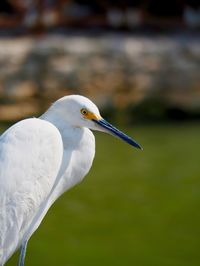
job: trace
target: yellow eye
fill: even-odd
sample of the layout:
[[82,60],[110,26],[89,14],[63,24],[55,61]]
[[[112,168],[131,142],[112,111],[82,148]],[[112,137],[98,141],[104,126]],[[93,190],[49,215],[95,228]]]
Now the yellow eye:
[[81,114],[85,116],[89,113],[88,112],[87,109],[83,108],[82,110],[81,108]]

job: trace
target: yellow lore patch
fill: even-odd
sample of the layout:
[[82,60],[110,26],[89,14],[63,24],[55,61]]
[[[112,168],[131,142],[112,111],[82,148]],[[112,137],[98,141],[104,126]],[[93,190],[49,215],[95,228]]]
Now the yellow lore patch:
[[95,119],[95,120],[99,120],[102,118],[100,116],[88,111],[88,112],[85,116],[85,118],[92,120]]
[[93,120],[93,119],[98,120],[102,119],[101,116],[95,114],[91,112],[86,109],[82,108],[84,109],[81,109],[81,112],[84,117],[84,118],[88,119]]

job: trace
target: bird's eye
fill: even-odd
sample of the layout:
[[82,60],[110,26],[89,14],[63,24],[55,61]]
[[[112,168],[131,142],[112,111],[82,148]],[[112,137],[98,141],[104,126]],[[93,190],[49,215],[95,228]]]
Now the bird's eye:
[[87,109],[83,108],[82,110],[81,108],[81,114],[85,116],[89,113],[88,112]]

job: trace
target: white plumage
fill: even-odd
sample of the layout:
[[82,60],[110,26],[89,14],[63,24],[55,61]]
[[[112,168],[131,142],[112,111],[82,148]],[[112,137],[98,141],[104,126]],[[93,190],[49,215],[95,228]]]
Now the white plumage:
[[108,132],[121,138],[137,148],[141,148],[136,142],[115,128],[101,117],[97,107],[88,99],[82,96],[73,95],[64,97],[55,102],[40,118],[32,118],[23,120],[14,125],[5,132],[0,138],[0,265],[4,265],[5,263],[18,247],[22,246],[19,265],[24,265],[24,260],[27,242],[36,229],[37,229],[49,208],[60,195],[83,179],[91,167],[95,153],[95,141],[94,136],[90,129]]

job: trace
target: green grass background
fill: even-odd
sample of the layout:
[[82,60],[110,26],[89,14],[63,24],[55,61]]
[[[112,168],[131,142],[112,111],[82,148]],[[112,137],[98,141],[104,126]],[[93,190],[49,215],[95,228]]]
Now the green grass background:
[[[26,261],[27,266],[39,265],[80,266],[133,266],[200,266],[200,144],[200,125],[188,123],[175,125],[151,125],[139,126],[125,131],[134,137],[144,147],[144,151],[139,151],[113,137],[100,133],[96,133],[96,156],[92,169],[83,182],[63,195],[50,210],[39,228],[32,237],[28,245]],[[16,265],[18,254],[15,254],[6,265],[10,266]]]

